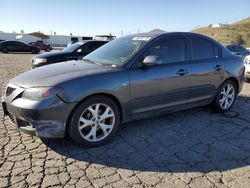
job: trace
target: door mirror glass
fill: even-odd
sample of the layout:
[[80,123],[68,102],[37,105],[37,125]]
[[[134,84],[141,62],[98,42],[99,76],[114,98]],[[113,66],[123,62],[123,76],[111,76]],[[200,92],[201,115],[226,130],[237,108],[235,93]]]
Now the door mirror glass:
[[149,66],[156,65],[157,64],[161,64],[160,56],[152,55],[148,55],[150,56],[146,56],[143,61],[143,64]]

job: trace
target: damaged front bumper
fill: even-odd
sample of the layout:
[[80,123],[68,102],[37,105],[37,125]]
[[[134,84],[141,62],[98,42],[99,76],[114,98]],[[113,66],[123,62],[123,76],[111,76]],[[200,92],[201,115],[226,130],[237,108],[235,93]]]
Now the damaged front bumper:
[[60,138],[64,137],[65,133],[66,126],[67,120],[69,116],[75,105],[75,103],[66,103],[61,100],[56,96],[45,101],[33,101],[25,99],[19,98],[15,99],[12,101],[8,101],[8,98],[4,97],[2,99],[2,104],[4,115],[7,115],[13,124],[14,124],[23,132],[30,135],[35,136],[47,138]]

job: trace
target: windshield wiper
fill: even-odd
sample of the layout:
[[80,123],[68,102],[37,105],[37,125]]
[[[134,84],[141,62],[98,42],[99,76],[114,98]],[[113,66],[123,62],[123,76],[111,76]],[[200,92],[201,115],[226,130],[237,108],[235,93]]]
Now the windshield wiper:
[[102,66],[102,64],[100,63],[95,62],[89,59],[82,59],[82,60],[90,63],[95,64]]

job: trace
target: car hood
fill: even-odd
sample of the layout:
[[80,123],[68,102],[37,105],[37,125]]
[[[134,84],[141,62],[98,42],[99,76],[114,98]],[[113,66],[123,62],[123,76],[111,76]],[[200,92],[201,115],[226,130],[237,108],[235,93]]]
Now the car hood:
[[34,58],[47,58],[45,59],[53,58],[57,57],[66,56],[70,54],[72,54],[72,52],[60,51],[58,52],[48,52],[34,56]]
[[71,79],[77,78],[89,75],[96,74],[103,72],[106,72],[111,70],[115,68],[114,67],[106,66],[99,65],[91,63],[88,63],[84,61],[70,61],[66,62],[63,62],[42,67],[28,71],[21,74],[10,80],[10,83],[20,87],[25,88],[43,86],[54,86],[61,83]]

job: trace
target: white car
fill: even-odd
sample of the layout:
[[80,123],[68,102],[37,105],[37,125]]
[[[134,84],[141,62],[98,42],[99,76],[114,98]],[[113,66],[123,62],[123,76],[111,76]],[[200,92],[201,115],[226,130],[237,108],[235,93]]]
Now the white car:
[[245,72],[245,77],[246,81],[250,82],[250,55],[249,55],[244,58]]

